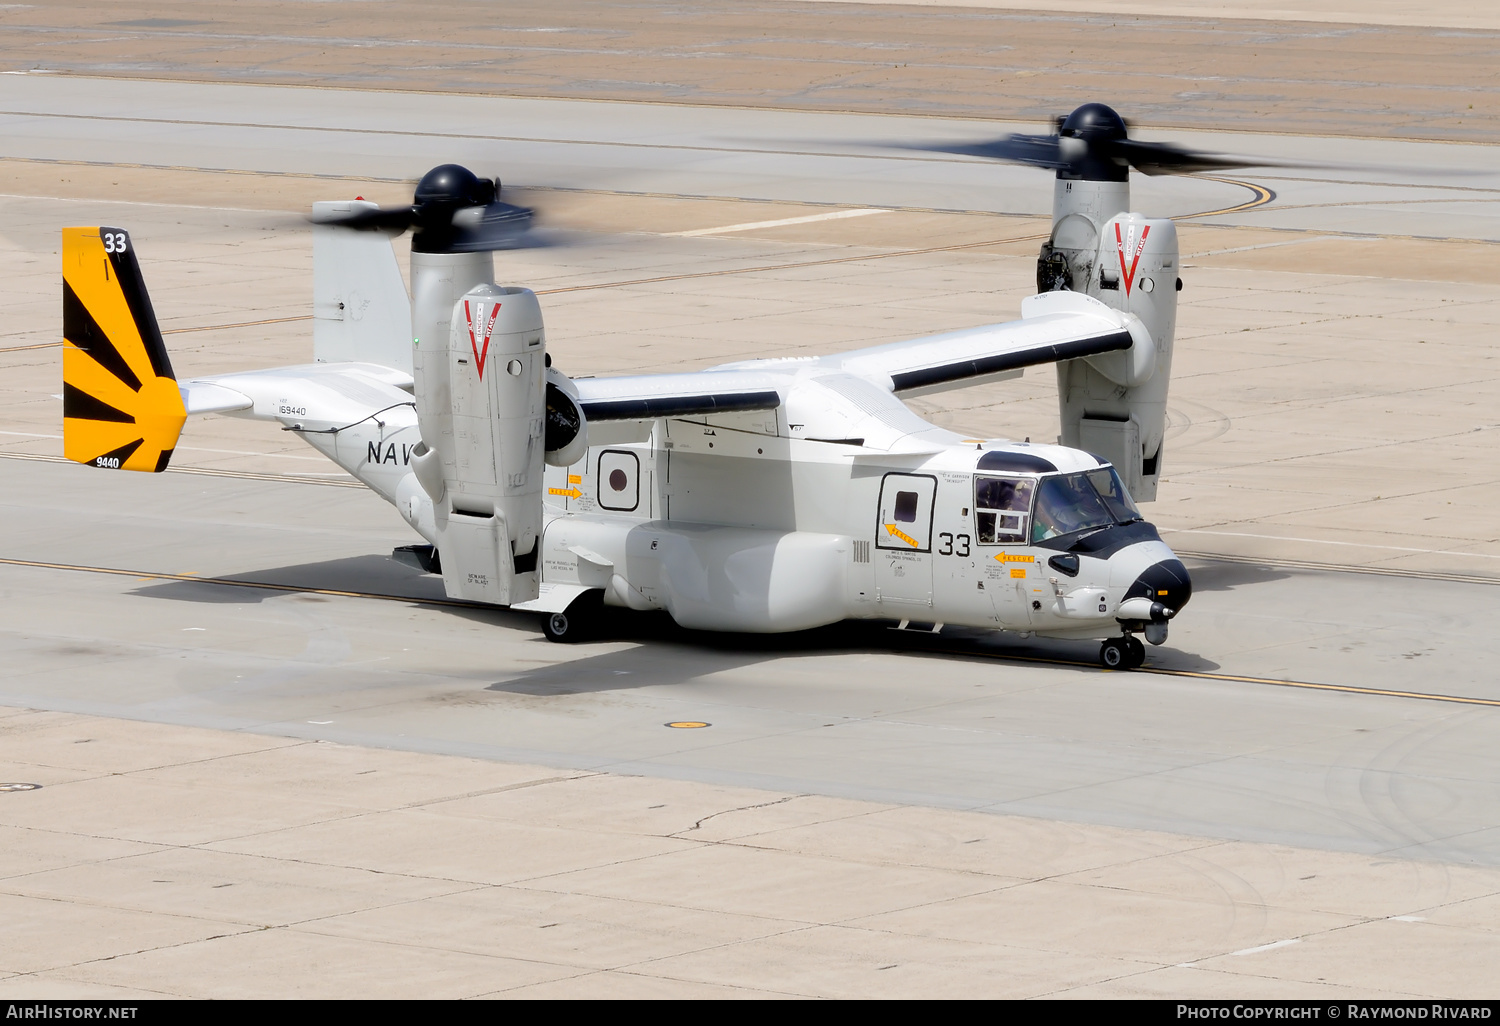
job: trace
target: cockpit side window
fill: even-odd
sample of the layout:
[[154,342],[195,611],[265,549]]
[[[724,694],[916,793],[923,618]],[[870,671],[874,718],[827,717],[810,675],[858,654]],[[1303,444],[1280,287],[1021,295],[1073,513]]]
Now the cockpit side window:
[[975,503],[977,536],[980,544],[1024,544],[1027,536],[1027,525],[1036,483],[1034,479],[980,476],[976,478],[976,496]]

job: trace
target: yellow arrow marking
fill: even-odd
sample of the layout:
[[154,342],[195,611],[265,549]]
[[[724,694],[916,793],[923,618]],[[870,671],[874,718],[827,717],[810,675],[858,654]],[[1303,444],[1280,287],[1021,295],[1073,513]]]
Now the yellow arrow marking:
[[1018,562],[1031,563],[1035,562],[1035,557],[1028,555],[1013,555],[1002,552],[992,557],[997,561],[1002,563],[1013,562]]
[[580,498],[583,494],[581,490],[574,488],[561,489],[559,488],[549,488],[547,492],[551,495],[557,495],[569,497],[575,499]]
[[886,524],[885,526],[889,534],[905,541],[915,549],[920,547],[916,541],[908,535],[903,532],[893,524]]

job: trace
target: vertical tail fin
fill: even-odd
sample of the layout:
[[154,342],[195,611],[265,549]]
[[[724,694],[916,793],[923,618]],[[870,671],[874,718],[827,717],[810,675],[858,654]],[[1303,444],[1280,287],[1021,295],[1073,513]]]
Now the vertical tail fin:
[[165,471],[187,414],[127,231],[111,227],[63,228],[63,381],[64,453],[71,460],[104,468],[156,472]]

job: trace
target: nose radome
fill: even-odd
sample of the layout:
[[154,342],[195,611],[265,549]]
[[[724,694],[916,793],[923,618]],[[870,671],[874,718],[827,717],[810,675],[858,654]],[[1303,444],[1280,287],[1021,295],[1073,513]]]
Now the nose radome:
[[1140,597],[1148,598],[1154,603],[1159,603],[1177,614],[1191,598],[1192,586],[1190,575],[1181,561],[1175,558],[1158,562],[1141,572],[1125,594],[1124,599]]

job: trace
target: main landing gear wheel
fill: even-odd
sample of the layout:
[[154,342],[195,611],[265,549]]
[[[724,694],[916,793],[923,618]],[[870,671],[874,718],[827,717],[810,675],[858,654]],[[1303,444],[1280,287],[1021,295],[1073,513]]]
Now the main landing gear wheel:
[[561,643],[574,641],[581,632],[579,627],[566,611],[543,614],[542,621],[542,629],[545,636],[549,641]]
[[585,639],[597,625],[599,611],[602,604],[600,593],[590,592],[578,597],[563,612],[543,613],[541,622],[544,635],[548,640],[557,643],[572,643]]

